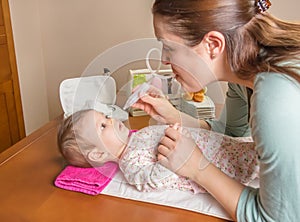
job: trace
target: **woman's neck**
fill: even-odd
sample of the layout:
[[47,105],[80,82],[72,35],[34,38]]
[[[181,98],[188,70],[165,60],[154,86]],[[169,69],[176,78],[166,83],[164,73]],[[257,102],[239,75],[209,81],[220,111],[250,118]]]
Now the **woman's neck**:
[[255,88],[254,87],[254,82],[255,76],[254,76],[250,79],[246,79],[246,80],[239,78],[237,74],[233,72],[232,72],[231,68],[226,59],[226,57],[221,59],[220,58],[219,64],[214,67],[214,72],[218,77],[219,75],[219,81],[224,81],[234,83],[245,86],[251,89]]

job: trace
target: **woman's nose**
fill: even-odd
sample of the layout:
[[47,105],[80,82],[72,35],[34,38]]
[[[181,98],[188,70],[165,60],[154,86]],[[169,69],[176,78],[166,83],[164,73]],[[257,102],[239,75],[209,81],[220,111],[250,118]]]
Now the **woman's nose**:
[[166,55],[168,54],[163,51],[161,57],[161,63],[164,65],[169,65],[170,63],[170,59],[168,55]]

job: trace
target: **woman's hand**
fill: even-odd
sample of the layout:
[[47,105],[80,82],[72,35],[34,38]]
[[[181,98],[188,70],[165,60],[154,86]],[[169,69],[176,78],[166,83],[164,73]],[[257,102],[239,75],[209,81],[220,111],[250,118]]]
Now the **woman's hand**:
[[183,128],[176,129],[176,124],[172,127],[170,127],[165,130],[165,137],[162,138],[161,143],[158,147],[159,154],[158,155],[158,160],[161,164],[179,175],[184,176],[190,179],[207,190],[211,194],[216,198],[232,217],[234,219],[236,219],[236,211],[239,198],[244,188],[244,186],[224,173],[212,164],[209,163],[203,155],[201,151],[197,146],[187,130],[186,132]]
[[175,124],[175,123],[180,121],[180,113],[168,100],[161,90],[153,86],[150,86],[150,88],[147,92],[147,94],[141,96],[140,100],[131,107],[142,109],[143,110],[153,118],[157,121],[167,124]]
[[195,178],[199,167],[199,163],[203,157],[203,155],[188,131],[187,129],[181,128],[177,129],[176,123],[173,127],[170,127],[165,130],[165,135],[162,139],[158,148],[158,159],[162,165],[173,171],[180,175],[187,177],[191,179]]

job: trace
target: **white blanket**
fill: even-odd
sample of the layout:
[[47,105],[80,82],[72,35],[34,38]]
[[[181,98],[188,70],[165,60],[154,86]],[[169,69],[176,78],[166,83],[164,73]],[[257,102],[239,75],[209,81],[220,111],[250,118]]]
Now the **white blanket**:
[[[120,171],[114,176],[114,177],[107,187],[102,191],[102,194],[110,195],[116,197],[134,200],[167,206],[183,209],[200,213],[217,217],[229,220],[231,220],[231,218],[226,212],[220,204],[209,194],[194,194],[191,192],[187,192],[176,190],[168,190],[156,192],[139,192],[135,187],[128,184]],[[257,180],[250,185],[257,188],[258,182]]]

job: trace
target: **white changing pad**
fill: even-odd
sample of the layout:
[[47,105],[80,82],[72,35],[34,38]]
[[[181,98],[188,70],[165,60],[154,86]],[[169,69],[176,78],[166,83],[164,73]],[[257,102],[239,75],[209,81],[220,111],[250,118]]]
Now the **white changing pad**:
[[[121,198],[145,202],[178,208],[200,213],[213,216],[224,219],[232,220],[230,216],[226,212],[223,208],[210,194],[206,193],[193,194],[192,192],[181,191],[177,190],[168,190],[156,192],[142,192],[138,191],[135,187],[128,184],[123,176],[120,170],[114,177],[109,184],[102,192],[102,194],[109,195]],[[258,187],[258,181],[254,181],[251,185],[253,187]]]
[[65,117],[67,117],[73,113],[80,110],[90,109],[94,109],[103,113],[111,117],[124,121],[128,119],[128,113],[123,110],[115,104],[116,100],[116,85],[115,81],[111,76],[105,75],[100,75],[96,76],[86,76],[78,78],[65,79],[60,85],[59,92],[61,104],[64,112]]

